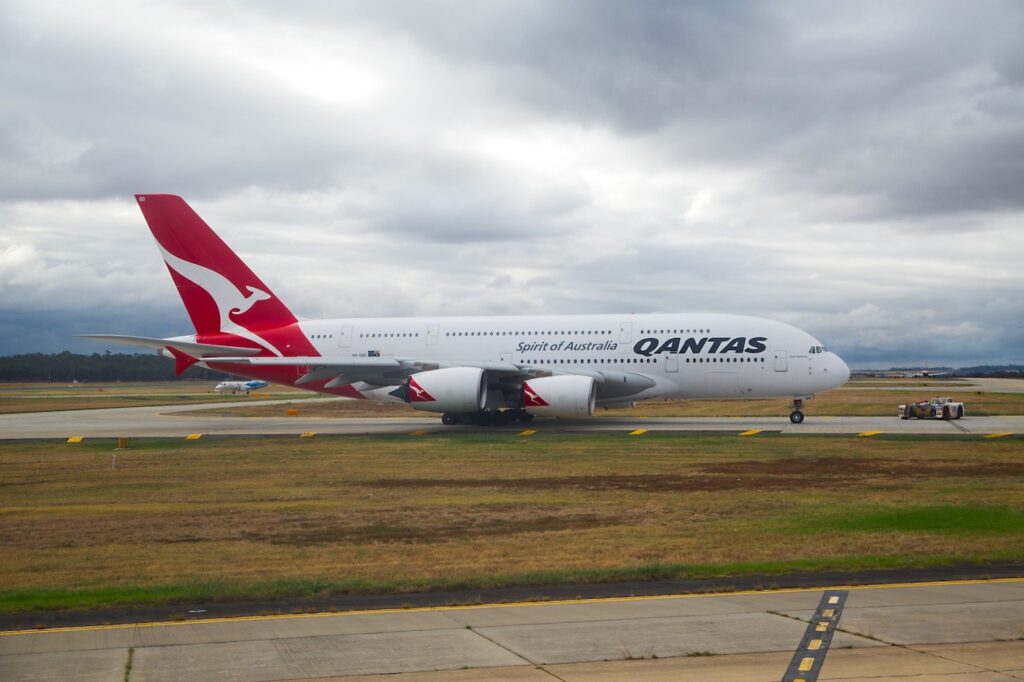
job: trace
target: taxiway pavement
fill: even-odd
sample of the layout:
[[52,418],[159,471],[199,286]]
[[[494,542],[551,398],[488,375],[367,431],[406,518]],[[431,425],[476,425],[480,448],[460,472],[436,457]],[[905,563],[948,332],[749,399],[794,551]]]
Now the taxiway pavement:
[[[239,417],[220,414],[204,414],[203,409],[224,409],[224,403],[179,406],[115,408],[8,414],[0,415],[0,439],[65,439],[75,436],[86,438],[153,437],[184,437],[190,434],[219,435],[380,434],[477,430],[484,427],[441,425],[439,417],[377,418],[313,418],[301,416],[302,402],[295,404],[301,414],[287,417],[283,405],[290,401],[261,401],[259,405],[282,404],[281,417]],[[669,418],[621,417],[597,417],[585,420],[536,420],[527,426],[486,427],[509,432],[518,432],[528,428],[540,432],[630,432],[639,430],[658,431],[741,432],[758,431],[791,434],[888,434],[961,435],[1024,434],[1024,416],[969,417],[959,420],[902,420],[896,417],[809,417],[801,424],[791,424],[785,416],[774,417]]]
[[[0,672],[10,682],[60,679],[156,681],[335,679],[443,680],[459,681],[694,679],[776,680],[782,677],[821,597],[822,589],[703,595],[689,595],[320,614],[302,614],[192,622],[176,622],[0,633]],[[966,681],[1024,678],[1024,578],[1006,580],[842,588],[850,590],[830,649],[825,653],[819,679],[951,679]]]

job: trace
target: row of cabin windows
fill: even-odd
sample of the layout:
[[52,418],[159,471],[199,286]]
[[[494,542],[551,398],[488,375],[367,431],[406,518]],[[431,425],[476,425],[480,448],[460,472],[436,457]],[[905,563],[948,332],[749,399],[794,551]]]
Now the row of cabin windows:
[[364,334],[360,333],[359,338],[412,338],[419,337],[420,333],[366,333]]
[[[532,365],[580,364],[622,364],[657,363],[657,358],[615,358],[602,360],[592,359],[530,359],[522,360],[521,364]],[[688,358],[683,361],[687,363],[738,363],[765,362],[765,358],[705,358]]]
[[445,336],[457,337],[470,336],[526,336],[549,335],[610,335],[614,332],[608,331],[578,330],[573,331],[521,331],[509,332],[503,331],[497,332],[493,331],[489,332],[446,332]]
[[[611,335],[613,331],[576,330],[574,331],[517,331],[511,332],[507,331],[473,332],[446,332],[445,337],[512,336],[574,335]],[[707,329],[667,329],[655,330],[641,330],[639,334],[678,334],[682,333],[689,334],[695,333],[707,335],[711,331]],[[358,338],[418,338],[420,333],[361,333]],[[324,338],[333,338],[333,334],[321,334],[310,337],[315,339]],[[812,349],[812,352],[822,352],[824,348],[816,347],[820,350]]]

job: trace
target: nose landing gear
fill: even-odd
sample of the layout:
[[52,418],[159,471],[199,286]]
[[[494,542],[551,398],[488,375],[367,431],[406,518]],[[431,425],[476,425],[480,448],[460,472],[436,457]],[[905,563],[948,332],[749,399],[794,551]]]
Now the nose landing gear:
[[789,416],[791,422],[795,424],[803,423],[804,419],[804,415],[802,411],[803,402],[803,398],[793,398],[793,410]]

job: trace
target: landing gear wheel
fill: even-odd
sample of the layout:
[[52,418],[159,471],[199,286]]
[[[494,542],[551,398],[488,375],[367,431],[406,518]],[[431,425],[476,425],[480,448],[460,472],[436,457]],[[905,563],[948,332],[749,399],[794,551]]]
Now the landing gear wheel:
[[804,419],[804,414],[799,410],[795,410],[791,412],[789,417],[791,422],[795,424],[803,423]]
[[444,413],[441,420],[444,425],[454,425],[459,423],[459,419],[458,415],[451,413]]

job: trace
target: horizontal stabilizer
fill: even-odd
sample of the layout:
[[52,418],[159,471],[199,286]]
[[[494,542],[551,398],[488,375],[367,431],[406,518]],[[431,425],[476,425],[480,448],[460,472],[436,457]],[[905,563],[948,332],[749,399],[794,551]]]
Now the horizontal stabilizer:
[[253,355],[259,353],[261,349],[253,349],[192,342],[171,338],[166,339],[120,335],[78,335],[78,337],[120,344],[154,349],[160,351],[167,349],[174,349],[182,353],[198,358],[227,357]]

